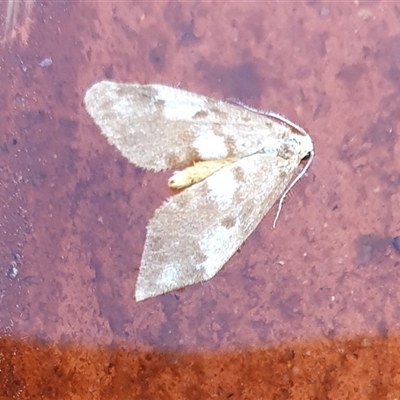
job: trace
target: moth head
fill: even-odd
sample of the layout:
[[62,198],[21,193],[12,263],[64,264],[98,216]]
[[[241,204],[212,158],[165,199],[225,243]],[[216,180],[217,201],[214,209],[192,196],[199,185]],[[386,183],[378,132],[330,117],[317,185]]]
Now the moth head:
[[288,144],[289,148],[294,152],[297,152],[301,159],[305,158],[309,156],[313,153],[313,144],[311,139],[309,135],[307,134],[296,134],[298,135],[294,135],[289,139]]

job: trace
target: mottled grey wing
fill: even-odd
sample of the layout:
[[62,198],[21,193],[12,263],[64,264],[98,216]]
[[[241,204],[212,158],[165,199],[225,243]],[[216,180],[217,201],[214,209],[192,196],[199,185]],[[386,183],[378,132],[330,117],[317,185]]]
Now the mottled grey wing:
[[158,171],[177,166],[189,165],[193,161],[247,156],[264,148],[266,137],[286,138],[291,132],[290,128],[268,117],[239,106],[216,100],[175,88],[162,85],[150,85],[126,84],[104,81],[96,84],[87,91],[84,101],[87,110],[111,144],[117,147],[126,158],[138,166]]
[[240,160],[218,171],[203,181],[168,199],[155,213],[149,224],[135,294],[138,301],[209,279],[217,273],[256,227],[266,213],[280,196],[288,184],[297,166],[297,160],[287,160],[262,154],[257,154]]

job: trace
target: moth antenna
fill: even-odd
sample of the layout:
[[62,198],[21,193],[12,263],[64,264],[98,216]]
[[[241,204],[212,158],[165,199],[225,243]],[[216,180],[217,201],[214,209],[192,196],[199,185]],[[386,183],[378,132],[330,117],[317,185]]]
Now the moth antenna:
[[299,132],[304,135],[308,135],[308,134],[303,128],[296,124],[291,121],[285,117],[277,113],[270,111],[261,112],[263,111],[259,112],[262,114],[278,120],[293,128]]
[[277,221],[281,211],[282,210],[283,202],[286,196],[298,181],[304,176],[308,169],[311,164],[314,157],[314,151],[312,151],[311,153],[310,151],[310,156],[304,168],[301,172],[291,183],[286,189],[282,195],[279,201],[278,208],[273,224],[272,228],[274,229],[276,226]]
[[256,113],[270,117],[284,123],[289,126],[293,128],[299,132],[304,135],[308,135],[308,133],[301,127],[290,120],[284,116],[278,113],[271,111],[258,110],[258,109],[249,106],[245,104],[240,101],[233,98],[228,98],[230,99],[226,100],[233,104],[239,105],[243,108]]

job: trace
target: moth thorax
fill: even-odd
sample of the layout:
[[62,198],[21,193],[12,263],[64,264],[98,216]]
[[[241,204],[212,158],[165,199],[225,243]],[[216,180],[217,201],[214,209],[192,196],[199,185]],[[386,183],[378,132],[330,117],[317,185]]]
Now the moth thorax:
[[281,140],[276,138],[272,138],[270,137],[263,141],[263,148],[258,152],[272,156],[278,156],[282,151],[282,147],[285,143]]

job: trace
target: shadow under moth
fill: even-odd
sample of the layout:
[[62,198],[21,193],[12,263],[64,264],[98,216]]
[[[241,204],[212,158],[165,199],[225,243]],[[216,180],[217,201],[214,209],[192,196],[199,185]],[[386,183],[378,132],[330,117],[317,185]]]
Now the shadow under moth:
[[[314,153],[311,138],[303,129],[285,118],[272,112],[261,112],[242,105],[223,102],[176,88],[157,84],[128,84],[104,81],[94,84],[87,92],[84,101],[87,110],[108,140],[113,145],[131,162],[142,168],[155,171],[177,168],[181,170],[174,173],[168,183],[170,188],[182,190],[168,199],[155,212],[147,227],[147,233],[135,293],[136,301],[152,297],[212,278],[232,256],[252,232],[275,202],[280,198],[277,218],[285,195],[304,173],[310,164]],[[293,179],[300,162],[308,157],[307,164],[300,175]]]

